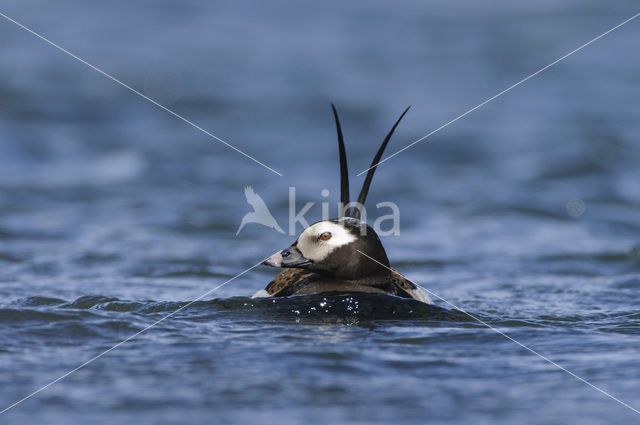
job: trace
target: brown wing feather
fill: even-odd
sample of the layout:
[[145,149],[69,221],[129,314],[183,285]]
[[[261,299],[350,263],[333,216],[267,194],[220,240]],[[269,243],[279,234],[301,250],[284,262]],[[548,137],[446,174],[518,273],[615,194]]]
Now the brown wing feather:
[[265,289],[271,296],[285,296],[292,295],[298,287],[306,281],[313,277],[315,273],[306,271],[302,269],[290,268],[292,269],[285,269],[280,273],[269,283]]
[[417,300],[431,304],[432,302],[430,298],[426,292],[413,283],[407,279],[401,274],[396,270],[392,267],[392,284],[396,287],[398,296],[416,299]]
[[403,291],[407,293],[412,290],[416,289],[416,287],[413,283],[409,281],[401,274],[396,270],[392,268],[392,282],[394,286]]

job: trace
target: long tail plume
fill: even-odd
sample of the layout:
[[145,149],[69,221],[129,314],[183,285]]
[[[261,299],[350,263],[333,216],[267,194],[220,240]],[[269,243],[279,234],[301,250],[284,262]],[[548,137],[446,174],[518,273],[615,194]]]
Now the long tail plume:
[[[359,206],[363,206],[365,202],[372,180],[374,173],[388,143],[398,125],[411,106],[408,106],[395,123],[392,128],[383,141],[374,158],[365,179],[357,201]],[[352,217],[359,219],[361,211],[358,207],[353,208]],[[346,163],[345,168],[346,170]]]
[[[336,124],[339,148],[340,168],[340,191],[341,195],[340,197],[343,208],[349,204],[349,188],[348,171],[346,154],[342,130],[336,109],[333,103],[331,104]],[[344,212],[345,216],[350,216],[350,208]]]

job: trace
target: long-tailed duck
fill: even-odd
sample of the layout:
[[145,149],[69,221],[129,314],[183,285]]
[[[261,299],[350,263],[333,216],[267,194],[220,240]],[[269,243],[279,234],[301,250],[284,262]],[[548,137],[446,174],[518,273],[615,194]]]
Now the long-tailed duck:
[[380,293],[415,299],[430,304],[431,300],[425,291],[415,285],[390,266],[385,250],[378,236],[372,228],[360,219],[361,208],[364,204],[376,167],[385,149],[397,126],[409,108],[403,112],[383,141],[373,160],[364,182],[355,207],[349,208],[349,186],[346,155],[341,127],[336,108],[331,104],[337,129],[341,178],[341,205],[347,206],[344,212],[345,217],[317,222],[305,229],[291,246],[271,256],[262,264],[287,269],[278,274],[263,290],[256,293],[253,297],[278,297],[302,294],[357,293]]

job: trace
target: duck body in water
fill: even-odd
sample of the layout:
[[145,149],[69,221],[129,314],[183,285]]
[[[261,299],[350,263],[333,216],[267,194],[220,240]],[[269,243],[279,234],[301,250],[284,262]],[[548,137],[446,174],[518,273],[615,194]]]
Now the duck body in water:
[[425,291],[405,278],[398,272],[391,268],[386,252],[376,232],[367,224],[359,219],[377,165],[396,127],[409,108],[405,110],[386,137],[373,160],[354,208],[350,209],[347,164],[341,127],[335,108],[332,104],[338,134],[341,176],[341,205],[346,206],[345,217],[317,222],[305,229],[291,246],[269,257],[263,264],[274,267],[287,269],[276,276],[265,289],[256,293],[253,297],[276,297],[306,294],[363,293],[372,293],[385,294],[414,299],[430,304],[431,300]]
[[289,269],[282,272],[261,291],[256,296],[284,296],[317,293],[383,293],[432,303],[426,292],[405,278],[390,266],[385,250],[378,236],[370,226],[356,218],[345,218],[322,221],[309,226],[292,245],[268,258],[264,263],[269,266]]

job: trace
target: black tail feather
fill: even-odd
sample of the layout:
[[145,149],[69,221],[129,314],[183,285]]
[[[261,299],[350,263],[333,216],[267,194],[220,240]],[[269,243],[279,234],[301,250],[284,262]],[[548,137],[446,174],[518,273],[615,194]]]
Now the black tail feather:
[[[395,123],[392,128],[383,141],[372,162],[365,179],[357,201],[360,207],[364,205],[375,171],[386,147],[396,128],[411,106],[408,106]],[[360,219],[360,208],[353,208],[353,217]]]
[[[343,208],[349,204],[349,188],[348,171],[346,154],[342,130],[336,109],[333,103],[331,105],[335,120],[337,131],[339,147],[340,169],[340,174],[341,178],[340,183],[340,198]],[[349,207],[344,213],[346,217],[351,216]]]

